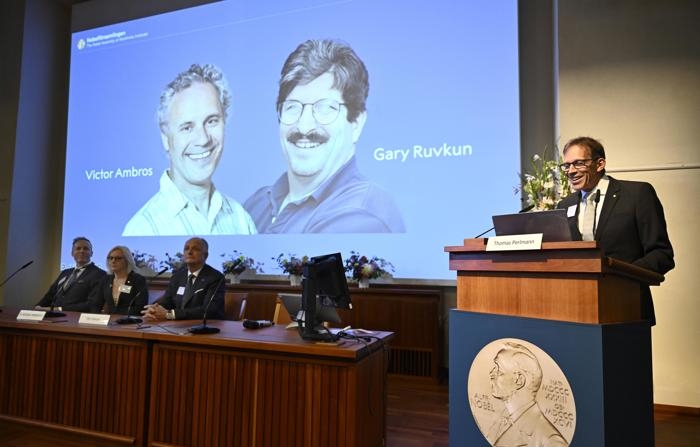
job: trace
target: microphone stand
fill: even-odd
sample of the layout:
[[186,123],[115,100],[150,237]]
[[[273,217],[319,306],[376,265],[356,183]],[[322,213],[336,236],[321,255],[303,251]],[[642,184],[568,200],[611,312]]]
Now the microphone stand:
[[54,310],[56,306],[57,299],[59,295],[62,291],[62,287],[60,286],[59,286],[57,291],[53,298],[51,303],[50,310],[45,312],[45,317],[50,318],[58,317],[62,317],[66,315],[65,313],[58,311]]
[[202,324],[194,326],[188,329],[188,332],[195,334],[212,334],[221,332],[219,328],[207,326],[206,319],[207,321],[207,312],[224,280],[225,280],[225,276],[222,276],[208,301],[204,311]]
[[140,324],[143,320],[137,316],[131,316],[131,312],[133,305],[138,297],[145,291],[152,282],[155,279],[164,273],[168,270],[168,268],[164,268],[154,276],[150,277],[145,287],[141,290],[133,297],[129,303],[127,311],[127,316],[121,318],[115,321],[118,324]]

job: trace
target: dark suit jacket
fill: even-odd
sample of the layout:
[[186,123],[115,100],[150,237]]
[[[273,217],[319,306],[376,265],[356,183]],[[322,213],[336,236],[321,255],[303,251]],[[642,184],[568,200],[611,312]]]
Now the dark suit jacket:
[[202,319],[204,315],[204,310],[213,295],[213,300],[207,312],[207,318],[214,319],[222,319],[224,306],[224,275],[207,264],[205,264],[196,279],[193,286],[193,295],[183,304],[183,294],[178,294],[178,290],[185,290],[189,273],[186,266],[175,271],[172,275],[164,295],[156,301],[167,309],[174,309],[176,319]]
[[106,275],[105,271],[91,263],[85,267],[84,271],[80,275],[77,280],[73,281],[65,291],[62,288],[63,284],[73,272],[74,268],[64,269],[58,276],[42,299],[36,305],[50,308],[52,304],[67,311],[74,311],[85,312],[89,310],[88,299],[89,295],[92,290],[101,280]]
[[133,315],[140,315],[140,312],[148,301],[148,293],[146,279],[141,275],[133,271],[128,274],[125,285],[132,287],[129,293],[120,293],[116,306],[112,294],[112,287],[114,279],[114,274],[107,274],[92,291],[88,299],[90,312],[97,313],[103,312],[109,314],[120,314],[127,315],[129,312],[129,304],[133,302],[130,313]]
[[[673,250],[668,235],[663,209],[654,189],[649,183],[617,180],[609,176],[610,182],[603,203],[595,234],[595,239],[606,256],[627,262],[664,275],[675,266]],[[575,215],[568,218],[573,240],[582,240],[578,227],[578,207],[582,194],[578,192],[568,196],[558,204],[557,208],[567,209],[571,206],[577,206]],[[654,324],[655,320],[649,287],[642,287],[642,315]]]

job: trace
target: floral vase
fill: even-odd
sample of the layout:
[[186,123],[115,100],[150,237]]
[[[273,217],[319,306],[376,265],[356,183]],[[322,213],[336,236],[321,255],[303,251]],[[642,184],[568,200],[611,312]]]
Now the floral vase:
[[229,283],[232,284],[240,284],[240,274],[233,274],[229,273],[231,274],[226,274],[226,277]]
[[289,277],[291,287],[292,286],[299,286],[301,285],[302,277],[301,275],[290,274]]
[[369,288],[369,278],[362,278],[358,280],[358,287],[361,288]]

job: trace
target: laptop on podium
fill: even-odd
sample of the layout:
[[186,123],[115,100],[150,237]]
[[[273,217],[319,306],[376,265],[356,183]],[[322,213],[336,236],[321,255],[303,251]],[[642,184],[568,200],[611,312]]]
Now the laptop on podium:
[[500,215],[492,216],[496,236],[543,233],[542,242],[554,242],[571,241],[572,237],[568,222],[567,214],[567,210],[563,209],[552,210]]

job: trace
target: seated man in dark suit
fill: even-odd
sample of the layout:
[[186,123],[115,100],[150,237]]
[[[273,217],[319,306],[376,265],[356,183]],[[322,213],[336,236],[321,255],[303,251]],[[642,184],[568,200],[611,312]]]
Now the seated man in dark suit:
[[41,310],[48,310],[55,306],[58,310],[71,311],[89,311],[88,296],[92,290],[107,273],[91,262],[93,251],[91,242],[86,237],[76,237],[72,244],[72,255],[76,263],[76,267],[62,270],[47,292],[34,308]]
[[224,299],[224,277],[222,273],[205,263],[208,256],[208,242],[201,238],[196,237],[188,240],[185,244],[183,252],[183,259],[185,266],[173,272],[166,290],[163,295],[153,304],[147,306],[143,313],[146,320],[152,321],[170,319],[202,319],[208,303],[213,298],[207,312],[207,318],[216,319],[223,319]]
[[[669,240],[663,208],[653,187],[649,183],[617,180],[605,174],[605,152],[601,143],[590,137],[577,137],[564,145],[562,166],[575,192],[562,200],[556,207],[567,210],[573,240],[596,240],[606,256],[624,261],[664,275],[675,266],[673,249]],[[645,285],[642,290],[642,317],[655,324],[654,310],[649,287]]]

